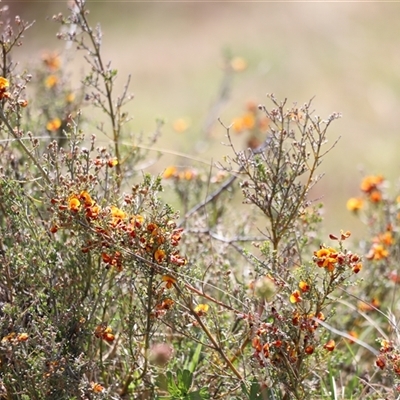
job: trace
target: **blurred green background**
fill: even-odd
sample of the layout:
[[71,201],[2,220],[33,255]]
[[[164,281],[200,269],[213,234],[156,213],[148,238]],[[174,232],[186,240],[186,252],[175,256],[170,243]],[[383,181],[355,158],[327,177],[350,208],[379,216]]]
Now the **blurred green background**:
[[[326,158],[319,171],[326,174],[314,191],[315,198],[321,198],[325,205],[324,228],[327,233],[349,228],[358,238],[363,234],[362,225],[346,209],[346,199],[359,194],[359,184],[363,174],[382,174],[392,181],[393,191],[397,186],[400,143],[400,3],[330,2],[149,2],[87,1],[92,24],[100,22],[104,35],[104,56],[119,72],[119,84],[122,89],[126,75],[132,74],[131,89],[136,99],[128,106],[133,119],[130,128],[135,132],[152,132],[157,117],[163,118],[166,124],[158,147],[187,153],[208,161],[221,159],[229,150],[220,144],[224,140],[225,130],[216,123],[210,137],[204,135],[203,129],[208,112],[217,95],[222,78],[223,52],[229,50],[233,56],[241,56],[247,63],[247,69],[234,75],[229,100],[217,113],[227,125],[244,111],[245,103],[250,100],[270,106],[265,93],[274,93],[278,98],[301,104],[316,96],[313,103],[318,115],[325,117],[334,112],[342,112],[343,118],[335,122],[329,132],[331,145],[340,136],[340,141]],[[54,39],[59,26],[51,21],[51,15],[60,12],[67,14],[67,2],[24,2],[10,1],[10,8],[26,20],[37,20],[19,53],[21,63],[39,59],[44,50],[62,49],[65,44]],[[186,118],[191,124],[185,133],[176,133],[171,125],[178,118]],[[82,62],[76,63],[76,77],[80,76]],[[160,170],[164,164],[156,164],[153,168]]]

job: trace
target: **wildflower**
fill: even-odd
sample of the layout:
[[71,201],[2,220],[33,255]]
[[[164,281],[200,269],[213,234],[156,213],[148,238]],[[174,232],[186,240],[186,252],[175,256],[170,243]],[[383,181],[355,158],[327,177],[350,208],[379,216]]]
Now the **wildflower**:
[[382,370],[385,368],[386,364],[385,360],[383,356],[378,356],[378,357],[375,363],[377,366],[378,367]]
[[173,129],[178,133],[182,133],[186,131],[190,125],[187,119],[181,118],[177,118],[173,123]]
[[303,281],[302,281],[300,282],[299,283],[299,287],[303,293],[308,292],[310,290],[310,286],[307,282]]
[[3,99],[10,98],[10,93],[6,91],[9,86],[9,82],[6,78],[2,77],[0,77],[0,99]]
[[18,102],[17,102],[20,107],[24,108],[28,106],[28,101],[25,99],[19,99]]
[[241,57],[235,57],[231,60],[230,65],[233,71],[237,72],[241,72],[245,70],[247,67],[247,63],[245,59]]
[[46,88],[50,89],[57,85],[57,84],[59,80],[57,76],[53,75],[49,75],[45,80],[44,84],[46,87]]
[[250,113],[245,114],[242,118],[243,127],[246,129],[251,130],[255,125],[255,117],[253,113],[249,112]]
[[101,255],[102,259],[108,266],[116,268],[118,272],[122,271],[122,256],[120,252],[118,251],[114,251],[116,252],[112,255],[106,253],[102,253]]
[[9,86],[9,82],[6,78],[2,77],[0,77],[0,90],[1,92],[5,92],[6,90]]
[[232,127],[233,129],[236,133],[240,133],[243,132],[244,128],[243,118],[235,118],[232,123]]
[[163,174],[163,178],[165,179],[169,179],[177,176],[177,168],[174,166],[170,166],[166,168]]
[[115,158],[110,158],[107,163],[107,164],[109,168],[113,168],[114,166],[118,165],[118,160]]
[[85,191],[82,191],[79,196],[80,199],[83,200],[85,207],[89,207],[93,205],[94,205],[95,202],[92,199],[89,193]]
[[168,275],[164,275],[162,278],[162,281],[166,282],[166,288],[169,289],[176,283],[176,279]]
[[361,190],[366,193],[370,193],[376,189],[381,185],[384,180],[384,179],[382,175],[378,175],[376,176],[368,176],[363,179],[361,184],[360,187]]
[[93,382],[90,383],[92,389],[94,393],[100,393],[104,391],[105,389],[101,384]]
[[187,264],[187,260],[183,255],[182,257],[179,253],[175,253],[170,255],[170,262],[178,266],[183,266]]
[[373,244],[370,250],[366,256],[367,259],[372,260],[381,260],[387,258],[389,255],[389,251],[381,244],[376,243],[374,244]]
[[[352,330],[348,332],[348,335],[352,337],[353,338],[357,339],[358,337],[357,331],[356,333],[354,330]],[[354,341],[350,339],[349,338],[349,343],[352,344],[354,343]]]
[[302,301],[301,295],[299,290],[296,290],[291,294],[289,299],[291,303],[298,303]]
[[326,350],[331,352],[335,349],[336,345],[335,341],[331,339],[332,340],[330,340],[323,346]]
[[361,271],[362,267],[362,263],[358,263],[354,265],[352,269],[355,274],[356,274]]
[[162,263],[165,259],[166,255],[165,251],[161,249],[157,249],[154,254],[154,258],[157,263]]
[[55,118],[51,120],[46,124],[46,129],[51,132],[55,132],[56,131],[61,127],[62,122],[59,118]]
[[137,216],[133,216],[130,222],[135,225],[136,228],[141,228],[142,225],[144,221],[144,217],[140,215],[135,215]]
[[68,208],[70,211],[77,212],[80,210],[81,204],[81,203],[78,198],[74,195],[71,195],[68,201]]
[[94,334],[96,337],[106,341],[109,343],[113,342],[115,339],[115,335],[111,332],[113,332],[111,327],[106,325],[105,323],[102,323],[95,328]]
[[378,190],[373,190],[373,191],[369,193],[369,200],[373,203],[379,203],[382,199],[382,195],[380,191]]
[[353,197],[348,200],[346,204],[346,208],[350,211],[355,212],[357,212],[363,208],[363,200],[360,198],[355,198]]
[[66,96],[65,101],[68,103],[72,103],[75,99],[75,94],[73,93],[68,93]]
[[369,303],[365,301],[359,301],[357,307],[359,311],[363,312],[367,312],[372,311],[380,307],[380,301],[376,298],[372,298],[370,303]]
[[23,342],[28,340],[29,336],[27,333],[23,332],[23,333],[18,334],[16,339],[17,339],[18,342]]
[[47,68],[52,71],[56,71],[59,70],[61,63],[60,57],[55,53],[47,53],[42,56],[42,59]]
[[310,355],[313,354],[314,350],[313,346],[309,345],[307,346],[306,346],[304,350],[306,354]]
[[207,313],[209,309],[209,305],[207,304],[198,304],[194,309],[194,311],[197,315],[201,317]]
[[98,205],[92,205],[94,206],[87,207],[86,210],[86,217],[89,219],[95,219],[99,216],[101,209],[102,208]]
[[338,261],[338,254],[335,249],[331,248],[322,247],[320,250],[314,252],[315,261],[319,268],[323,267],[326,268],[329,272],[333,272],[335,265]]
[[126,213],[117,207],[113,206],[110,207],[111,211],[111,215],[112,217],[111,224],[114,228],[115,227],[123,221],[126,217],[127,216]]

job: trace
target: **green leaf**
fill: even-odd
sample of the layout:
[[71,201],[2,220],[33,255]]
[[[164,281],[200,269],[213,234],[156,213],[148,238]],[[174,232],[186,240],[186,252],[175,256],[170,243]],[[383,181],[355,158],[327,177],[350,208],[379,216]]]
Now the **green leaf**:
[[189,371],[193,373],[195,370],[199,362],[201,352],[202,348],[202,344],[199,343],[197,346],[195,351],[188,366]]
[[[167,371],[167,385],[168,391],[171,396],[179,396],[182,394],[180,389],[175,382],[174,378],[171,372],[172,371]],[[178,381],[178,386],[179,384],[179,379]]]

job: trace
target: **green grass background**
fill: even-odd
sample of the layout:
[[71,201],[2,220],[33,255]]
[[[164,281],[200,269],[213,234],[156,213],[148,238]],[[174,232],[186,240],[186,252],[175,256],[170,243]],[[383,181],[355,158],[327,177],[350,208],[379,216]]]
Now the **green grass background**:
[[[265,93],[274,93],[277,97],[301,104],[315,96],[314,105],[319,116],[324,117],[335,111],[343,113],[343,118],[335,122],[329,132],[330,143],[341,137],[336,147],[326,158],[320,170],[325,176],[312,194],[325,203],[324,228],[327,233],[349,228],[359,238],[364,230],[356,218],[346,211],[345,204],[348,198],[359,194],[359,183],[363,174],[381,173],[390,179],[395,190],[398,182],[400,139],[400,3],[382,2],[183,2],[88,1],[91,23],[100,22],[104,33],[104,56],[119,72],[121,89],[126,75],[132,74],[131,89],[136,99],[128,106],[133,119],[130,128],[133,132],[152,132],[157,116],[166,121],[159,147],[191,154],[207,161],[220,159],[229,152],[220,142],[224,140],[225,130],[216,123],[211,140],[205,137],[202,128],[222,78],[222,53],[228,49],[233,55],[243,57],[248,63],[247,70],[235,75],[230,100],[221,110],[219,116],[227,125],[241,113],[247,99],[270,106]],[[32,57],[39,59],[43,50],[61,49],[65,45],[54,38],[59,26],[47,19],[60,11],[67,14],[66,2],[12,2],[8,5],[26,19],[35,19],[36,23],[19,52],[21,62],[31,62]],[[185,134],[176,134],[170,125],[178,117],[190,117],[192,124]],[[75,79],[79,78],[82,64],[80,57],[75,69]],[[155,172],[165,167],[165,159],[152,166]]]

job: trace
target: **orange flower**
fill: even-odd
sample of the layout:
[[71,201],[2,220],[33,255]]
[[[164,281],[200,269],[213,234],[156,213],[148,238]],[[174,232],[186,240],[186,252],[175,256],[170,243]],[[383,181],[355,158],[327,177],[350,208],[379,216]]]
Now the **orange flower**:
[[366,256],[367,259],[372,260],[381,260],[387,258],[389,255],[389,251],[381,244],[376,243],[374,244],[373,244],[370,250]]
[[237,133],[241,133],[244,129],[244,127],[243,118],[235,118],[232,123],[232,127],[235,132]]
[[131,223],[135,225],[136,228],[141,228],[142,225],[144,221],[144,217],[140,215],[136,215],[132,217],[131,222]]
[[98,383],[92,382],[90,384],[92,389],[94,393],[100,393],[104,391],[106,389],[103,386]]
[[81,204],[81,203],[77,197],[78,196],[73,195],[69,197],[68,204],[68,208],[70,211],[77,212],[80,210]]
[[362,263],[356,263],[358,264],[354,265],[352,269],[355,274],[356,274],[361,271],[362,267]]
[[197,315],[201,317],[207,313],[209,309],[209,305],[207,304],[198,304],[194,309],[194,311]]
[[4,92],[9,86],[9,81],[5,78],[0,76],[0,91]]
[[185,131],[189,128],[190,124],[188,120],[184,118],[177,118],[173,123],[173,129],[178,133],[182,133]]
[[298,303],[302,301],[301,295],[299,290],[296,290],[291,294],[289,299],[291,303]]
[[22,342],[27,341],[29,337],[30,336],[26,333],[21,333],[19,334],[18,334],[16,339],[18,340],[16,341]]
[[102,323],[95,328],[94,335],[98,338],[102,339],[108,342],[109,343],[113,342],[115,340],[115,336],[112,332],[112,328],[104,323]]
[[115,158],[110,158],[107,163],[109,167],[109,168],[113,168],[114,166],[118,165],[118,160]]
[[168,310],[173,306],[174,302],[172,299],[166,298],[161,303],[156,305],[156,308],[159,310]]
[[300,282],[299,283],[299,287],[303,293],[308,292],[310,290],[310,286],[307,282],[303,281],[302,281]]
[[75,95],[74,93],[70,93],[66,95],[65,101],[68,103],[72,103],[75,99]]
[[377,187],[381,185],[384,180],[384,179],[382,175],[378,175],[376,176],[368,176],[363,179],[361,184],[360,187],[361,190],[366,193],[370,193],[376,189],[377,189]]
[[20,107],[24,108],[28,106],[28,101],[25,99],[19,99],[18,102],[17,102]]
[[110,207],[112,216],[111,225],[114,227],[118,225],[118,224],[122,222],[122,220],[126,218],[127,214],[123,211],[117,207],[113,206]]
[[247,63],[245,59],[241,57],[235,57],[231,60],[230,65],[233,71],[237,72],[241,72],[245,70],[247,67]]
[[370,303],[363,301],[359,301],[357,307],[359,311],[363,312],[367,312],[372,311],[380,307],[380,301],[376,298],[372,298]]
[[42,59],[47,68],[52,71],[56,71],[60,68],[61,62],[60,57],[55,53],[47,53],[42,56]]
[[46,124],[46,129],[51,132],[55,132],[56,131],[61,127],[62,122],[59,118],[55,118],[51,120]]
[[163,178],[165,179],[169,179],[177,176],[177,168],[174,166],[170,166],[166,168],[163,174]]
[[369,193],[369,198],[372,203],[377,203],[381,201],[382,199],[382,195],[380,191],[378,190],[373,190],[373,191]]
[[383,356],[378,356],[377,361],[376,359],[376,364],[382,371],[385,368],[386,364],[385,360]]
[[246,129],[251,130],[255,125],[255,117],[253,113],[249,112],[250,113],[245,114],[242,118],[243,127]]
[[394,240],[391,231],[387,231],[387,232],[378,235],[374,240],[374,242],[381,243],[382,243],[388,246],[392,245],[394,242]]
[[346,208],[350,211],[354,212],[358,212],[359,210],[363,208],[363,200],[360,198],[355,198],[353,197],[348,200],[346,204]]
[[333,272],[335,265],[338,261],[337,256],[338,258],[338,254],[335,249],[331,248],[322,247],[320,250],[314,252],[315,260],[315,261],[320,268],[322,267],[326,268],[329,272]]
[[44,85],[49,89],[53,88],[57,84],[59,80],[57,76],[53,75],[49,75],[45,80]]
[[83,200],[85,206],[88,207],[93,206],[95,202],[92,199],[90,195],[87,191],[82,191],[79,196],[80,199]]
[[162,278],[162,281],[166,282],[166,288],[169,289],[176,283],[176,279],[168,275],[164,275]]
[[[358,338],[358,336],[357,332],[356,332],[353,330],[352,330],[348,332],[349,336],[350,336],[356,339]],[[349,338],[349,343],[352,344],[354,343],[354,341],[350,339]]]
[[166,255],[165,251],[161,249],[157,249],[154,254],[154,258],[156,262],[161,263],[165,260]]
[[304,350],[306,354],[310,355],[313,354],[314,350],[313,346],[309,345],[307,346],[306,346]]
[[336,345],[334,339],[333,341],[332,339],[328,341],[324,346],[324,348],[328,351],[332,352],[335,348]]

